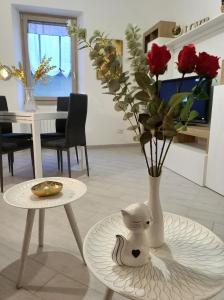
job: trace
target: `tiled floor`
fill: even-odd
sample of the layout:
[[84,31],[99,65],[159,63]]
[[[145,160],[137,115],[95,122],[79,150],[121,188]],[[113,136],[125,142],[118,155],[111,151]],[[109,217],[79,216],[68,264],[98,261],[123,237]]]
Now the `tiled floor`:
[[[88,271],[82,263],[79,253],[64,212],[63,208],[49,209],[46,214],[45,245],[43,252],[38,252],[37,245],[37,221],[36,219],[30,247],[30,254],[25,271],[24,282],[24,288],[19,291],[15,289],[15,283],[25,223],[26,211],[10,207],[0,200],[0,300],[102,300],[105,289]],[[95,148],[89,150],[89,159],[91,168],[89,179],[82,171],[73,171],[73,178],[78,177],[87,184],[88,191],[85,196],[73,203],[73,207],[82,236],[83,238],[90,227],[105,216],[117,211],[131,203],[145,201],[148,196],[148,185],[145,164],[138,147],[127,147]],[[208,227],[224,239],[224,198],[208,189],[203,188],[164,168],[161,185],[161,199],[164,210],[190,217]],[[4,172],[5,190],[14,184],[32,178],[31,166],[28,155],[25,151],[15,156],[15,175],[12,179],[8,172],[6,162]],[[56,157],[54,151],[44,152],[44,176],[60,176],[57,170]],[[224,300],[224,293],[215,296],[214,300]],[[117,295],[112,299],[126,299]],[[78,169],[74,161],[73,170]]]

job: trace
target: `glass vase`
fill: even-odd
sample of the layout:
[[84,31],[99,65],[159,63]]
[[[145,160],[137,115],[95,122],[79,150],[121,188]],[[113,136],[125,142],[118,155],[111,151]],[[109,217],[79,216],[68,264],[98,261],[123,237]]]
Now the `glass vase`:
[[25,87],[25,98],[24,107],[24,111],[29,112],[35,112],[37,109],[36,103],[33,95],[33,88],[31,87]]

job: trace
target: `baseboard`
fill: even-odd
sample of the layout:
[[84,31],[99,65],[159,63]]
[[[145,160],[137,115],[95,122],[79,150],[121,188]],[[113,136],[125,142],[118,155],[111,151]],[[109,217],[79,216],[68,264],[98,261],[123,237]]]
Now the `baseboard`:
[[140,144],[136,143],[129,143],[127,144],[113,144],[97,145],[87,145],[88,149],[103,148],[111,148],[126,147],[134,147],[139,146],[140,148]]

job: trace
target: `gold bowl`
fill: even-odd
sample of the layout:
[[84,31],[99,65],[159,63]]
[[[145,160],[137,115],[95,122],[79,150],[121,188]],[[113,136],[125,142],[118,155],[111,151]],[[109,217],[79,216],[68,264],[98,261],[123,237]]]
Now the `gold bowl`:
[[32,193],[37,196],[39,197],[43,197],[55,195],[59,193],[62,189],[63,188],[63,184],[59,182],[51,181],[45,181],[40,183],[36,185],[34,185],[31,189]]

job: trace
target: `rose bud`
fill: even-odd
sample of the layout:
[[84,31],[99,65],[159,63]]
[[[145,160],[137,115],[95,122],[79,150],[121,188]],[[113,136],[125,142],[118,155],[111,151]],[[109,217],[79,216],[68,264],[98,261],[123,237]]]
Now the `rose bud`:
[[164,74],[167,68],[167,65],[171,57],[170,51],[168,50],[166,46],[158,46],[158,45],[154,43],[152,46],[151,51],[150,50],[147,54],[147,60],[149,65],[149,69],[152,75],[156,75],[156,76]]
[[209,55],[208,53],[204,52],[200,53],[199,54],[198,59],[197,61],[195,70],[198,75],[202,77],[212,78],[216,77],[218,73],[218,69],[220,69],[219,62],[219,58],[215,56]]
[[183,47],[178,56],[178,63],[177,61],[178,71],[181,73],[185,74],[194,72],[196,63],[197,61],[197,57],[195,47],[193,44],[189,44],[189,45]]

